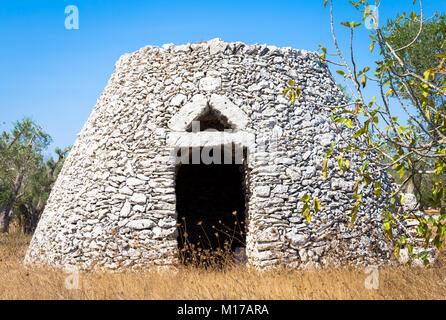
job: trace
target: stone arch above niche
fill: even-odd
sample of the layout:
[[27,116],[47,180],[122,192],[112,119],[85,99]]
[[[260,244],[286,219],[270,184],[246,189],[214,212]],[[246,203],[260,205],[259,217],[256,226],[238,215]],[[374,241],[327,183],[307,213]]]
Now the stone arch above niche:
[[247,115],[227,97],[220,95],[214,94],[209,98],[208,98],[201,94],[199,94],[192,97],[191,101],[185,104],[171,119],[168,124],[169,128],[173,131],[178,131],[183,132],[189,130],[193,121],[197,120],[211,111],[218,117],[220,118],[221,122],[226,123],[229,127],[235,131],[244,129],[248,123],[249,119]]

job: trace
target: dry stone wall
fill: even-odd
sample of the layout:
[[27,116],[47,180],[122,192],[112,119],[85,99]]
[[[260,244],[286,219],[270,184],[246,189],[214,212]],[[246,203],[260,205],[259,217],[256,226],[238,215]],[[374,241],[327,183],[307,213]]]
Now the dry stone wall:
[[[248,264],[260,267],[282,264],[292,267],[335,264],[382,264],[390,261],[391,251],[381,230],[379,211],[385,202],[367,198],[357,217],[355,228],[349,228],[349,213],[353,204],[351,198],[355,176],[350,172],[340,175],[333,160],[328,162],[328,179],[322,179],[322,161],[328,146],[343,133],[337,131],[329,117],[332,109],[344,101],[326,65],[321,63],[317,54],[303,50],[237,42],[230,43],[215,38],[207,42],[178,45],[168,44],[161,47],[147,46],[131,54],[124,54],[115,65],[115,70],[72,149],[51,194],[26,256],[25,263],[43,263],[55,266],[75,266],[85,269],[99,268],[116,269],[130,268],[141,269],[174,265],[178,263],[175,196],[175,165],[171,162],[172,147],[167,143],[171,130],[169,123],[182,107],[199,95],[209,99],[214,95],[227,98],[248,117],[244,132],[255,135],[255,145],[251,146],[247,167],[247,217],[248,221],[247,248]],[[321,199],[322,209],[309,224],[302,215],[300,199],[305,193]],[[281,96],[287,80],[295,80],[304,93],[294,107]],[[385,196],[391,185],[384,174],[373,178],[382,181]],[[361,165],[363,160],[350,156],[352,170]]]

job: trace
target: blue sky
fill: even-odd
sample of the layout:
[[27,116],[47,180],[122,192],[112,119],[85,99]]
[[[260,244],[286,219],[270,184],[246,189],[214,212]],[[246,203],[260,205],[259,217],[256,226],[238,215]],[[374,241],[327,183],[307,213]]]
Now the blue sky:
[[[56,1],[2,1],[0,8],[0,36],[3,44],[0,51],[0,131],[11,129],[12,122],[28,115],[46,130],[54,139],[48,154],[57,146],[62,147],[73,144],[113,71],[113,67],[120,55],[137,50],[146,45],[159,45],[172,42],[176,44],[207,40],[218,37],[226,41],[235,41],[286,46],[315,51],[320,43],[330,48],[332,43],[329,21],[329,10],[323,8],[323,0],[243,1],[157,1],[60,0]],[[361,15],[350,6],[347,0],[336,0],[335,5],[335,21],[341,45],[347,44],[346,29],[339,25],[339,21],[361,21]],[[381,24],[398,12],[408,11],[419,8],[412,6],[412,0],[382,0],[379,14]],[[369,52],[368,29],[361,27],[355,41],[358,50],[356,54],[360,65],[370,65],[374,58]],[[64,26],[66,15],[64,11],[67,5],[76,5],[79,10],[79,30],[67,30]],[[446,11],[446,0],[423,0],[426,15]],[[373,95],[373,90],[369,89],[367,95]]]

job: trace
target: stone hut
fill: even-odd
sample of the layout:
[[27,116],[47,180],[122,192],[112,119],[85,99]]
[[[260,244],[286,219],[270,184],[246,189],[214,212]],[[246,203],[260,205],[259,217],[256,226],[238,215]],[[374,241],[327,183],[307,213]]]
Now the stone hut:
[[[26,263],[42,263],[58,267],[75,266],[84,269],[100,268],[120,270],[125,268],[140,269],[178,265],[180,251],[185,245],[185,232],[191,243],[201,243],[212,249],[228,240],[226,230],[237,227],[241,237],[228,242],[233,251],[245,250],[247,265],[262,267],[281,264],[291,267],[334,264],[381,264],[390,260],[391,250],[381,230],[380,210],[385,201],[366,200],[357,217],[354,228],[349,228],[355,170],[341,174],[334,160],[328,162],[328,177],[324,180],[321,169],[324,155],[332,141],[340,138],[341,133],[330,120],[331,111],[344,99],[326,65],[322,63],[316,53],[291,48],[236,42],[230,43],[214,39],[207,42],[179,45],[147,46],[131,54],[123,54],[115,65],[115,70],[75,143],[54,186],[25,258]],[[302,214],[303,203],[299,201],[304,194],[320,199],[322,209],[308,222]],[[294,80],[303,93],[293,106],[282,95],[288,80]],[[373,178],[381,181],[385,195],[391,183],[384,174]],[[362,161],[351,155],[351,169],[359,167]]]

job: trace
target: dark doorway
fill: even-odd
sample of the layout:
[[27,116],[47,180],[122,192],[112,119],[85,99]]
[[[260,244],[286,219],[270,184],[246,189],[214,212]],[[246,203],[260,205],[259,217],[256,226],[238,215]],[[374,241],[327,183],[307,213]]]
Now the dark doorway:
[[208,255],[223,252],[230,253],[245,247],[245,203],[244,180],[244,166],[233,164],[181,164],[176,175],[176,204],[178,215],[178,243],[180,251],[180,257],[183,262],[187,263],[197,259],[196,255],[204,252]]

